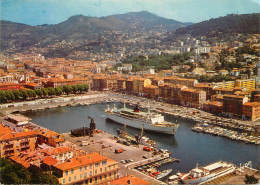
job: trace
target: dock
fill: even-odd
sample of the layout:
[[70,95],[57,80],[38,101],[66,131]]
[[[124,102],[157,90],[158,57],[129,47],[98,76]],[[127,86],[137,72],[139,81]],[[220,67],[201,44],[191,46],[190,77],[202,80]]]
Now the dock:
[[[120,168],[119,173],[120,176],[124,176],[130,174],[132,174],[149,182],[152,184],[166,184],[135,169],[134,167],[162,160],[166,158],[169,158],[169,154],[159,155],[153,155],[153,152],[144,151],[143,149],[144,145],[139,145],[139,147],[134,145],[127,146],[120,143],[117,143],[114,135],[104,132],[101,133],[97,133],[93,135],[93,137],[86,136],[84,137],[74,137],[67,133],[63,133],[65,139],[71,142],[78,147],[79,147],[88,153],[96,152],[118,162]],[[89,141],[89,144],[86,146],[81,146],[81,141]],[[121,149],[124,151],[121,153],[114,153],[115,149]],[[121,162],[126,160],[130,160],[131,158],[132,162],[124,164]],[[143,156],[147,156],[147,159],[144,159]]]

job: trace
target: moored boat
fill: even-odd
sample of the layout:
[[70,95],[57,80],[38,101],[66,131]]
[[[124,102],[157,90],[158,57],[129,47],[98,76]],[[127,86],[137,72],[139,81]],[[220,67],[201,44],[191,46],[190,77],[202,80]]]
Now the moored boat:
[[140,129],[143,127],[144,130],[154,132],[167,134],[174,135],[178,129],[179,125],[174,123],[168,122],[164,120],[164,116],[160,114],[150,112],[150,108],[148,105],[148,112],[141,112],[139,109],[138,104],[133,110],[125,107],[121,109],[117,109],[114,104],[114,108],[110,108],[108,105],[108,107],[105,111],[107,114],[107,118],[118,123],[123,124],[125,123],[128,126]]

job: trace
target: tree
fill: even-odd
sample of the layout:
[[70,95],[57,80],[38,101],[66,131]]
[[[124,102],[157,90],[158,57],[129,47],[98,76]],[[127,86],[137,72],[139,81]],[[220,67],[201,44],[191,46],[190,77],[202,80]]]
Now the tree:
[[7,91],[9,90],[5,91],[6,96],[7,100],[15,100],[15,97],[12,91]]
[[59,182],[57,178],[58,177],[56,177],[53,175],[52,175],[45,173],[41,173],[36,175],[32,178],[32,183],[35,184],[59,184]]
[[3,103],[7,102],[7,99],[5,91],[0,91],[0,101]]
[[43,95],[43,91],[40,89],[36,89],[35,92],[38,97],[42,97]]
[[64,86],[64,91],[67,95],[71,93],[73,89],[72,86],[68,85]]
[[56,95],[56,92],[54,88],[52,87],[48,87],[47,90],[48,91],[48,95],[52,96]]
[[82,84],[83,88],[83,91],[86,92],[87,92],[89,88],[88,84]]
[[0,162],[1,172],[0,182],[4,184],[29,184],[31,181],[31,177],[29,171],[21,165],[10,161],[6,159],[1,158]]
[[73,91],[73,93],[77,93],[78,91],[78,86],[77,85],[73,85],[72,87]]
[[28,97],[28,93],[27,90],[22,90],[19,92],[21,92],[21,96],[25,101]]
[[246,174],[245,177],[244,182],[247,184],[256,184],[260,181],[258,179],[253,176],[255,175],[250,176]]
[[34,99],[36,97],[36,93],[35,90],[27,90],[28,96],[29,97]]
[[56,87],[55,89],[55,93],[58,97],[59,96],[61,95],[63,91],[62,90],[60,87]]
[[78,88],[78,90],[81,94],[83,92],[84,88],[82,84],[78,84],[77,86]]
[[45,87],[43,90],[42,88],[43,96],[46,97],[48,96],[48,91]]
[[21,97],[21,92],[18,90],[13,90],[13,93],[15,97],[15,100],[19,100]]

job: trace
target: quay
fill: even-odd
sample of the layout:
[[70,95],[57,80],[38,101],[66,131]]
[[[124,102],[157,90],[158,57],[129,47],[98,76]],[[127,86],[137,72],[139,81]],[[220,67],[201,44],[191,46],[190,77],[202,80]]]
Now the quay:
[[[0,105],[1,109],[0,112],[4,115],[14,112],[19,112],[32,111],[36,110],[53,108],[57,107],[70,106],[87,105],[104,102],[123,102],[127,103],[131,105],[138,103],[142,108],[148,108],[148,99],[142,97],[138,97],[130,95],[124,95],[119,93],[109,92],[100,92],[92,91],[83,95],[45,99],[41,100],[42,99],[32,101],[20,102],[5,104]],[[149,99],[150,103],[151,109],[155,111],[168,114],[174,116],[192,120],[197,123],[206,123],[214,126],[218,126],[243,133],[247,133],[247,136],[253,136],[260,137],[260,122],[245,121],[241,120],[232,119],[221,117],[216,116],[198,109],[170,104],[153,100],[151,102]]]
[[[138,170],[132,168],[138,165],[142,165],[158,161],[156,160],[161,160],[169,157],[170,154],[166,155],[153,156],[152,152],[148,152],[143,150],[144,145],[141,145],[138,147],[132,145],[128,146],[121,144],[116,142],[115,136],[105,132],[100,133],[93,134],[93,137],[86,136],[78,137],[73,137],[68,133],[63,133],[65,139],[71,142],[76,146],[79,147],[88,153],[96,152],[118,162],[120,168],[119,173],[120,176],[124,176],[130,174],[132,174],[149,182],[153,184],[164,184],[163,182],[158,180],[138,171]],[[117,149],[123,149],[123,152],[118,154],[114,152],[116,148]],[[87,141],[89,144],[86,146],[81,146],[81,141]],[[132,160],[132,163],[124,164],[120,162],[126,160]],[[144,160],[143,156],[148,158]]]

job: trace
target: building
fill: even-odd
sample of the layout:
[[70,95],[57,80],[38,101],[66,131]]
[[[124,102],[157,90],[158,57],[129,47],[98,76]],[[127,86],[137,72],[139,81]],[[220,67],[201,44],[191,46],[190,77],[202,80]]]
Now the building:
[[129,93],[133,93],[133,79],[127,79],[126,82],[126,92]]
[[20,152],[22,152],[26,150],[34,150],[36,146],[37,142],[38,132],[35,130],[24,132],[16,132],[13,130],[12,130],[7,126],[3,126],[3,124],[0,124],[0,157],[3,158],[8,158],[12,156],[16,156],[20,154]]
[[110,181],[117,178],[118,176],[118,170],[119,170],[117,162],[112,160],[97,153],[92,153],[87,155],[74,157],[63,163],[60,163],[52,164],[53,170],[53,175],[55,175],[58,179],[60,184],[74,184],[78,183],[91,184],[99,184],[106,181]]
[[244,119],[248,119],[253,121],[260,118],[260,102],[247,102],[243,104],[242,117]]
[[157,99],[158,98],[158,94],[159,90],[158,86],[152,85],[146,85],[148,86],[144,87],[144,92],[146,96],[147,94],[147,97],[153,99]]
[[207,92],[198,90],[187,88],[186,88],[181,91],[181,105],[185,106],[196,107],[203,107],[203,105],[206,101],[206,93]]
[[235,83],[235,87],[239,87],[244,88],[248,90],[254,90],[256,87],[256,83],[254,79],[246,79],[244,80],[236,80]]
[[123,185],[127,184],[131,185],[129,184],[134,185],[148,185],[152,184],[140,178],[133,175],[129,175],[115,179],[112,181],[107,182],[102,185]]
[[223,97],[223,112],[222,114],[226,116],[233,117],[240,117],[242,116],[243,108],[243,104],[247,102],[248,102],[248,97],[244,96],[232,95],[225,94]]
[[46,87],[54,87],[54,88],[67,85],[71,85],[84,84],[89,84],[89,80],[88,78],[84,78],[70,79],[63,79],[53,78],[49,80],[46,83]]
[[0,90],[20,90],[20,85],[15,83],[0,83]]

